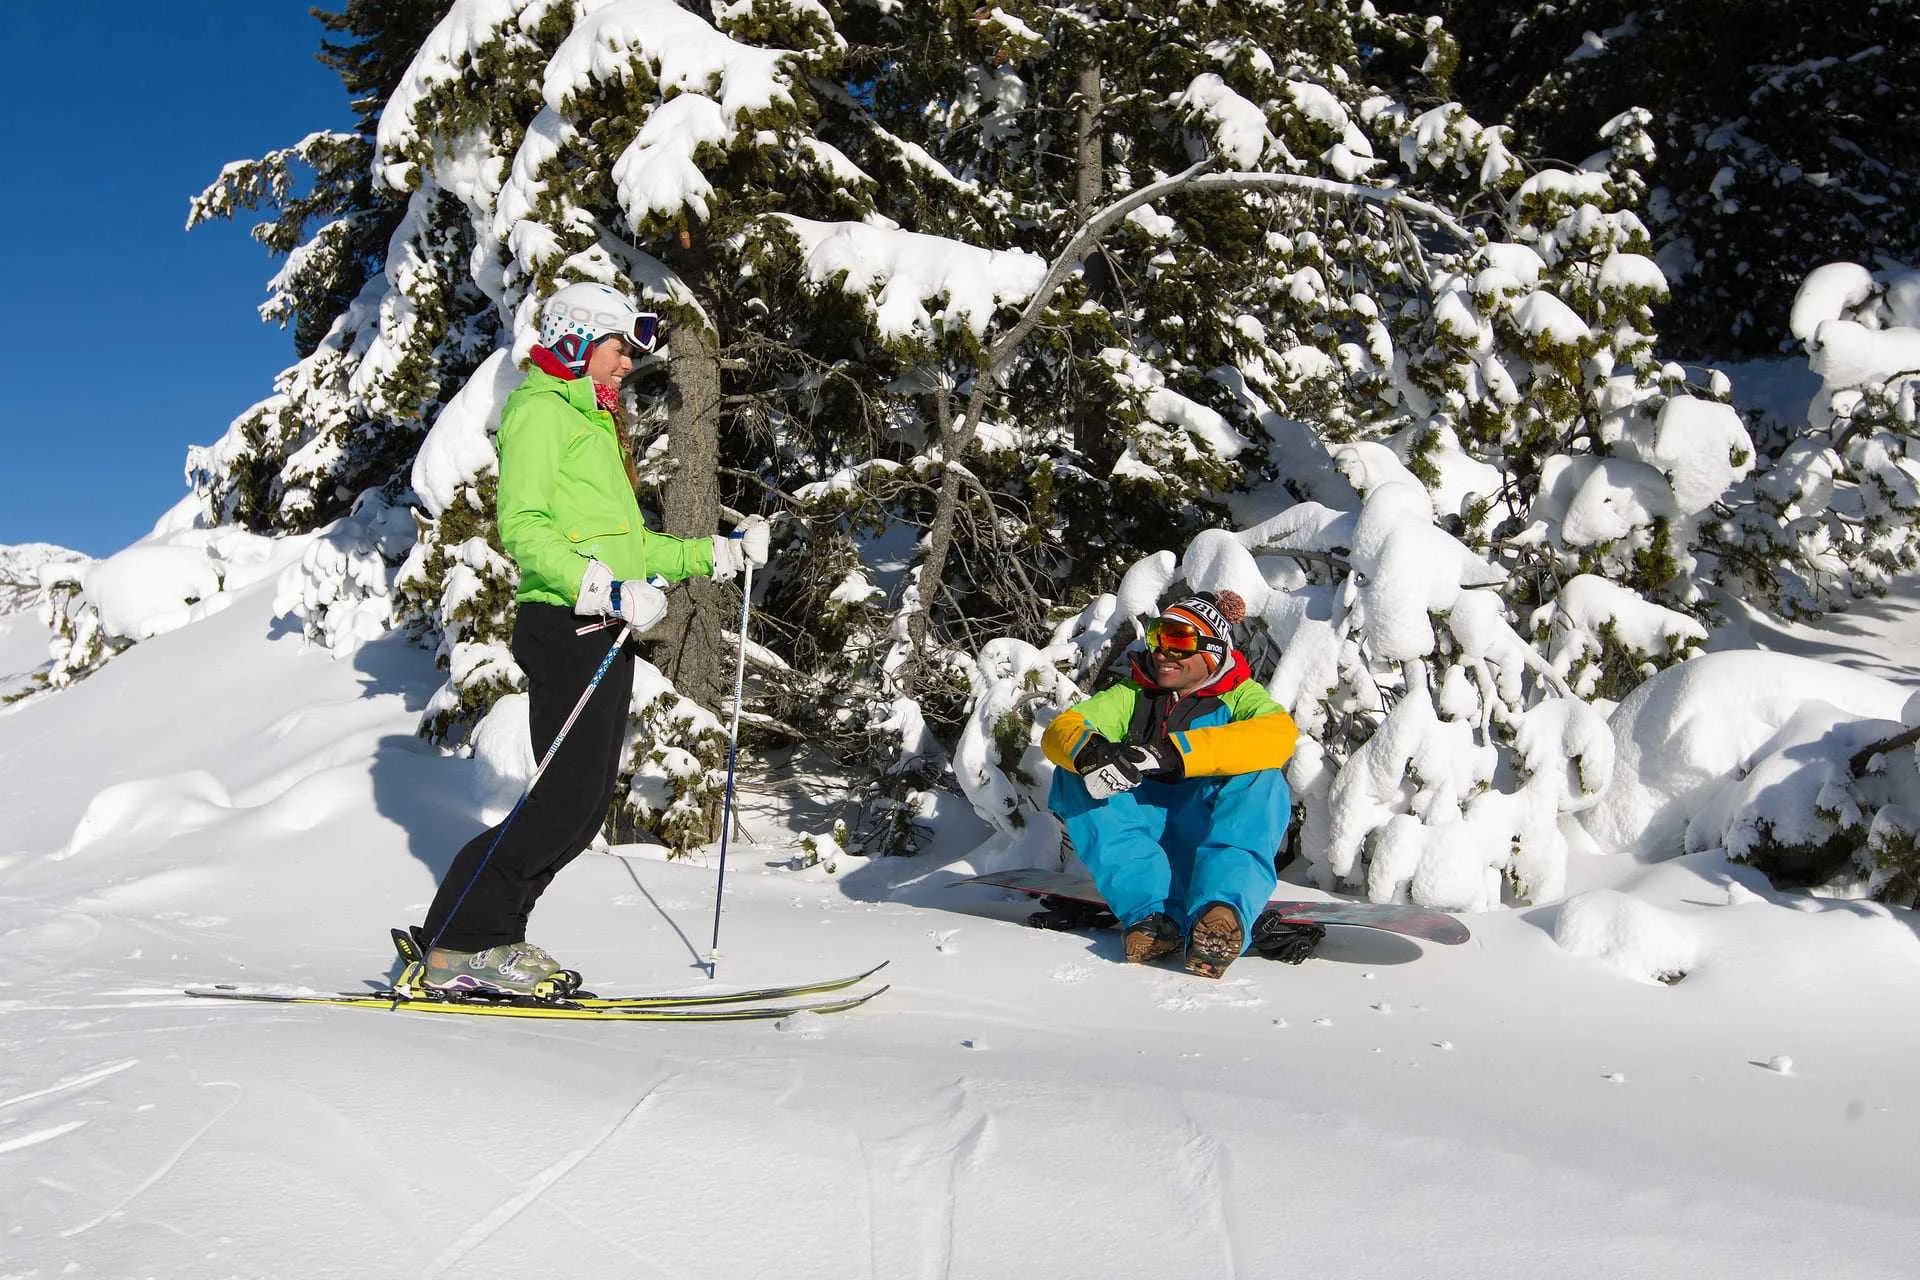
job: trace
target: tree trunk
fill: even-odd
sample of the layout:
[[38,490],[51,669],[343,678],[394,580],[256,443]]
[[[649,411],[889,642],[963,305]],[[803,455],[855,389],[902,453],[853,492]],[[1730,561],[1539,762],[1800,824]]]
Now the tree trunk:
[[[717,336],[706,327],[690,323],[675,327],[671,340],[668,422],[669,453],[676,468],[663,493],[664,532],[683,538],[710,536],[717,530],[719,508],[718,435],[721,399],[721,374]],[[657,641],[655,660],[682,695],[719,715],[731,687],[722,632],[728,610],[722,591],[707,578],[696,576],[672,593],[668,618],[648,636]]]
[[1077,222],[1084,224],[1097,211],[1103,190],[1103,147],[1098,118],[1103,107],[1103,66],[1097,59],[1079,69],[1077,87],[1075,170],[1075,209]]
[[[1075,128],[1075,221],[1084,226],[1098,211],[1104,191],[1104,149],[1099,117],[1104,105],[1103,66],[1097,58],[1081,68],[1077,76]],[[1103,474],[1119,456],[1114,446],[1110,406],[1084,394],[1076,396],[1072,422],[1075,449]],[[1096,252],[1087,257],[1083,270],[1089,298],[1102,303],[1108,290],[1109,274],[1105,257]],[[1084,333],[1076,333],[1071,341],[1075,364],[1084,367],[1098,358],[1100,344]]]

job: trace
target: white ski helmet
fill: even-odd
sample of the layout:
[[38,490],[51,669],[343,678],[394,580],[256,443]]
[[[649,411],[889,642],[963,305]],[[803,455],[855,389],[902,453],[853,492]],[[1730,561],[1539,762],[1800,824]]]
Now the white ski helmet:
[[652,352],[660,334],[657,314],[639,310],[630,299],[607,285],[585,282],[563,286],[542,305],[539,314],[539,341],[576,374],[583,372],[592,346],[606,337],[618,334],[638,352]]

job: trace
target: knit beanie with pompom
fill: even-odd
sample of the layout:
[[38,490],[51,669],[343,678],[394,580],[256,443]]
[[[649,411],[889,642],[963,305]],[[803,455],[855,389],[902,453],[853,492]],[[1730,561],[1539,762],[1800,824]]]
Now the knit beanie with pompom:
[[1161,611],[1159,618],[1190,624],[1200,634],[1199,652],[1204,654],[1209,672],[1217,672],[1226,662],[1232,646],[1231,628],[1245,617],[1246,606],[1242,597],[1231,589],[1215,592],[1199,592],[1176,601]]

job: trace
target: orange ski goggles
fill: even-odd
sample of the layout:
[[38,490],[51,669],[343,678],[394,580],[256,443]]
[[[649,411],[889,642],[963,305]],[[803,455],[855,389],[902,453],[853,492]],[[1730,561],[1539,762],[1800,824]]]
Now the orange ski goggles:
[[1223,659],[1226,646],[1220,638],[1207,634],[1190,623],[1172,618],[1158,618],[1149,625],[1146,635],[1146,645],[1150,651],[1182,658],[1189,657],[1196,653],[1206,653]]

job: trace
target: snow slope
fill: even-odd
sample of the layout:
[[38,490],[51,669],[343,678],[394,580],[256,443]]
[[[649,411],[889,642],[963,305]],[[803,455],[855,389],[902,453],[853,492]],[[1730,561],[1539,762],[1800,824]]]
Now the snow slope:
[[[729,871],[718,981],[698,967],[712,925],[712,866],[590,854],[558,880],[535,918],[536,934],[606,991],[726,987],[848,972],[888,958],[892,990],[846,1016],[702,1027],[529,1024],[187,1001],[179,988],[217,980],[355,990],[390,975],[384,930],[417,917],[452,851],[478,828],[469,762],[439,757],[410,731],[438,676],[427,655],[389,637],[336,662],[273,617],[265,581],[218,614],[141,644],[77,686],[0,713],[0,1276],[323,1277],[1166,1277],[1913,1276],[1920,1235],[1913,1002],[1920,952],[1913,913],[1782,895],[1711,854],[1649,866],[1624,857],[1590,859],[1572,903],[1469,918],[1476,940],[1452,949],[1344,929],[1300,969],[1245,959],[1221,983],[1116,964],[1117,937],[1025,930],[1023,903],[996,891],[948,888],[982,830],[956,800],[932,853],[912,859],[787,870],[807,775],[775,770],[751,777]],[[1878,654],[1916,634],[1911,610],[1852,616],[1826,643]],[[1687,941],[1690,972],[1672,987],[1625,972],[1655,934]]]
[[[40,623],[32,611],[0,615],[0,698],[23,687],[30,675],[48,665],[49,630]],[[0,714],[5,714],[5,704],[0,702]]]

